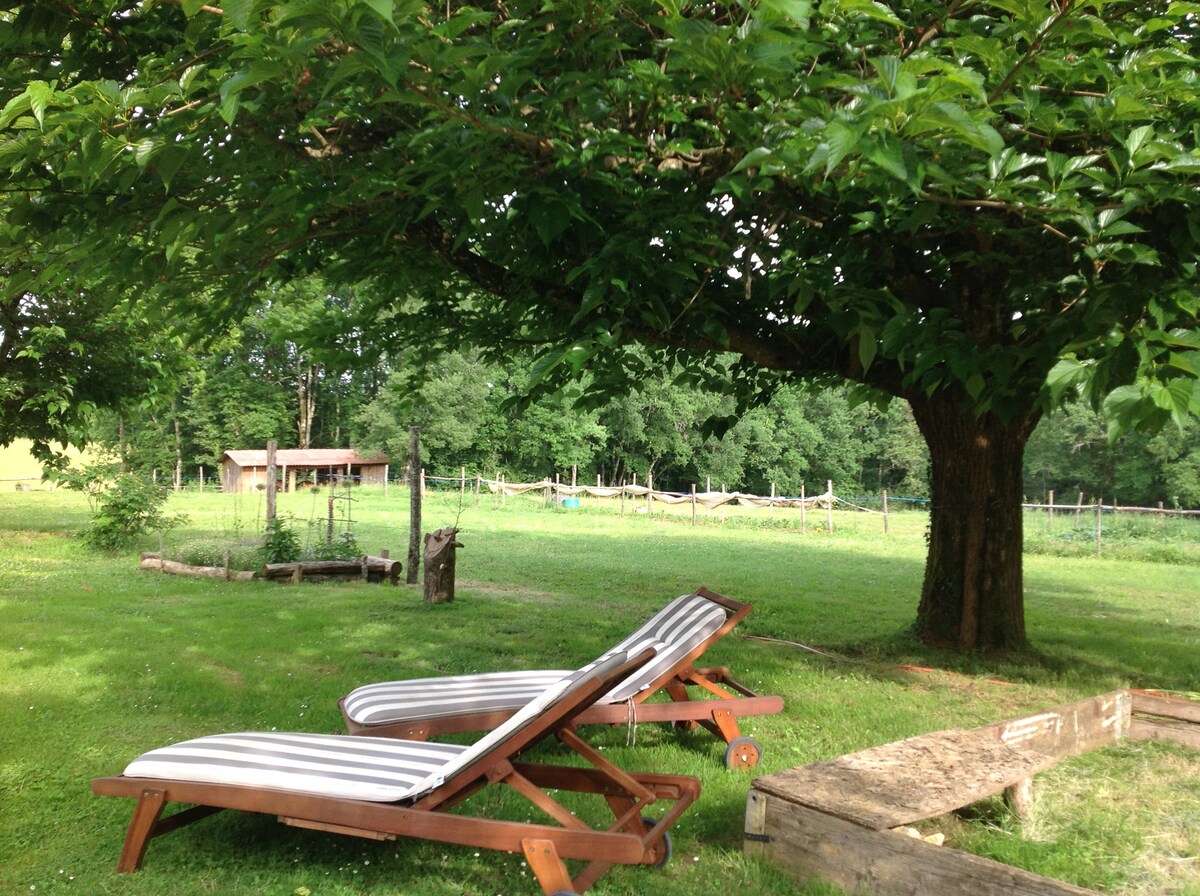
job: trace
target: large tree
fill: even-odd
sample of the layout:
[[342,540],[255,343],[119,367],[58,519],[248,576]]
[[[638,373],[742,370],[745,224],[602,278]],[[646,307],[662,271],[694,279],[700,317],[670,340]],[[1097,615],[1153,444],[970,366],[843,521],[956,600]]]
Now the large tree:
[[714,387],[752,399],[795,377],[839,377],[909,402],[932,455],[933,512],[918,624],[926,641],[963,648],[1019,646],[1025,639],[1021,566],[1021,455],[1040,414],[1082,388],[1122,426],[1198,410],[1196,300],[1200,19],[1196,4],[1115,0],[826,0],[559,2],[520,0],[481,6],[401,0],[81,0],[12,5],[0,18],[0,163],[8,182],[2,217],[20,221],[38,254],[30,261],[15,237],[3,246],[5,264],[32,263],[44,279],[139,286],[147,300],[213,317],[233,313],[260,282],[320,270],[332,281],[373,277],[384,300],[366,306],[372,333],[431,352],[467,340],[494,347],[548,345],[534,374],[550,385],[587,368],[596,396],[611,394],[651,365],[679,360]]

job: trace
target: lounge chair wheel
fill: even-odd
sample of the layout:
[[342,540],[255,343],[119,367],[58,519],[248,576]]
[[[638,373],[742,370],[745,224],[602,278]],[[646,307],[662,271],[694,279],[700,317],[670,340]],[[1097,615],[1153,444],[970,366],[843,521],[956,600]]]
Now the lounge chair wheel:
[[[663,834],[662,845],[662,856],[657,862],[653,863],[652,867],[659,868],[665,867],[672,857],[673,853],[673,844],[670,832],[669,831]],[[649,817],[643,817],[642,820],[647,827],[653,827],[657,824],[657,820]]]
[[740,736],[730,741],[725,753],[724,762],[727,768],[731,769],[752,768],[758,765],[761,758],[762,751],[758,742],[751,737],[745,736]]

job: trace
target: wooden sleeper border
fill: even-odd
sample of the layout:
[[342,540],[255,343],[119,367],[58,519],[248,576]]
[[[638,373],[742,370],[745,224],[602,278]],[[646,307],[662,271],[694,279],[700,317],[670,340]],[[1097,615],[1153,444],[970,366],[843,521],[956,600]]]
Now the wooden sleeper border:
[[978,728],[939,731],[755,779],[747,798],[744,852],[768,858],[798,878],[825,878],[850,892],[889,896],[926,896],[930,893],[974,896],[1098,896],[1089,890],[946,847],[935,845],[894,830],[968,805],[1002,791],[1015,812],[1022,812],[1030,797],[1032,776],[1062,759],[1116,743],[1120,739],[1165,740],[1200,750],[1200,703],[1129,690],[1120,690],[1039,713]]

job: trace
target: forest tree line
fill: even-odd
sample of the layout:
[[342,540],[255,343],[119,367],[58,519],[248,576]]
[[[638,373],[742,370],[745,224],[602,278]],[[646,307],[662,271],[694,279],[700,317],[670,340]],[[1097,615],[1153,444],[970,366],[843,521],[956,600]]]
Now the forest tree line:
[[[386,452],[398,472],[407,460],[410,424],[421,427],[423,465],[430,476],[458,476],[461,470],[518,481],[576,472],[580,482],[653,481],[657,488],[686,491],[691,484],[725,486],[759,494],[798,494],[833,481],[840,492],[928,495],[928,453],[907,405],[895,400],[884,409],[856,399],[847,387],[806,385],[783,387],[767,402],[742,413],[718,438],[705,424],[735,414],[733,399],[678,380],[671,371],[661,371],[599,409],[576,409],[577,391],[560,391],[521,403],[529,378],[529,358],[495,363],[467,350],[444,356],[417,387],[409,386],[410,359],[357,352],[351,335],[338,350],[312,353],[293,337],[311,324],[300,317],[327,315],[330,297],[313,294],[306,303],[266,305],[206,350],[179,355],[174,379],[125,414],[101,413],[96,422],[95,441],[133,470],[170,478],[177,467],[188,481],[204,466],[212,473],[227,449],[261,448],[272,438],[282,447],[353,447]],[[1130,504],[1165,502],[1167,506],[1200,507],[1200,424],[1191,419],[1183,430],[1171,425],[1156,434],[1131,433],[1110,444],[1103,418],[1080,403],[1042,419],[1025,455],[1025,493],[1042,497],[1051,489],[1064,501],[1078,494]]]

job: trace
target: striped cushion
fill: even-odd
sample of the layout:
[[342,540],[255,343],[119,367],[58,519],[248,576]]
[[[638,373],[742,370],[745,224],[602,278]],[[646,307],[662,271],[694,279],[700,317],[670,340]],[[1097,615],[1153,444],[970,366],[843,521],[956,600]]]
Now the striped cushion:
[[610,653],[629,651],[632,646],[647,638],[662,642],[663,646],[652,660],[619,683],[598,702],[605,703],[620,702],[638,694],[659,677],[670,672],[696,647],[716,632],[725,622],[727,617],[725,608],[698,593],[677,597],[635,632],[611,649]]
[[395,801],[410,798],[431,774],[441,770],[469,748],[465,746],[364,737],[271,732],[216,735],[190,740],[148,752],[131,762],[124,772],[125,776],[245,786],[374,801]]
[[603,676],[626,659],[625,653],[607,656],[561,679],[526,704],[518,713],[471,746],[366,737],[291,733],[245,733],[207,736],[144,753],[125,768],[124,776],[203,783],[233,785],[380,802],[391,802],[416,798],[434,789],[473,762],[494,751],[501,752],[506,742],[573,691],[590,670]]
[[[363,686],[350,693],[344,700],[345,715],[356,724],[366,726],[494,711],[511,711],[522,706],[552,683],[568,673],[559,669],[439,677],[377,683]],[[701,595],[691,594],[676,598],[638,629],[601,658],[630,651],[641,642],[651,639],[659,644],[659,652],[651,661],[620,682],[597,702],[602,703],[621,702],[640,693],[658,678],[676,667],[680,660],[721,627],[727,619],[725,608]]]
[[508,672],[440,677],[377,683],[358,688],[345,698],[344,706],[349,717],[359,724],[376,724],[413,718],[422,719],[492,711],[509,711],[530,701],[548,687],[568,675],[569,670],[539,670],[523,672]]

